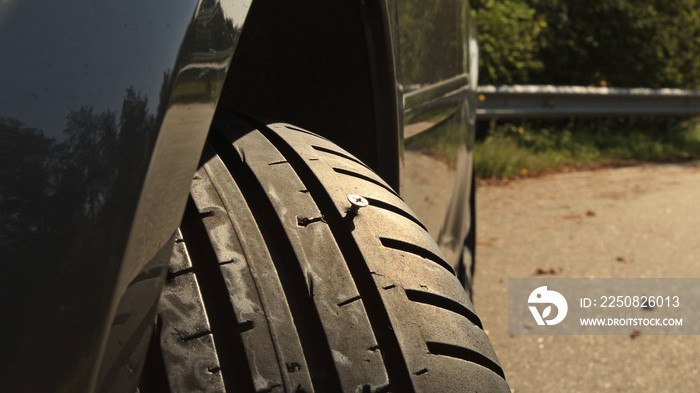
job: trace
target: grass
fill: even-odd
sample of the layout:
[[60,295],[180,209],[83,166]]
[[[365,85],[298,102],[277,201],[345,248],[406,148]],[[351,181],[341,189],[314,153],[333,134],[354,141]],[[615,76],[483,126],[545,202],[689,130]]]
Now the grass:
[[657,119],[623,121],[612,120],[559,123],[531,122],[519,126],[509,123],[499,125],[492,123],[485,137],[479,138],[475,148],[475,166],[478,178],[509,178],[534,175],[569,167],[574,168],[629,164],[639,162],[674,162],[695,159],[700,159],[700,119],[686,120],[671,126]]

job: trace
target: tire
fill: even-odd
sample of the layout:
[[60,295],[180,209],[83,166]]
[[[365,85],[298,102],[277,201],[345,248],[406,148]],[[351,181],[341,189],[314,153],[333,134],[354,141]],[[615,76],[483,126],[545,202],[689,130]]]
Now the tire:
[[[497,392],[509,392],[503,373],[480,322],[458,279],[427,232],[401,198],[366,166],[336,145],[307,131],[283,123],[272,123],[221,113],[216,116],[191,193],[170,265],[167,283],[160,300],[156,332],[140,391],[167,390],[174,392]],[[349,193],[362,196],[370,203],[356,212],[350,211]]]

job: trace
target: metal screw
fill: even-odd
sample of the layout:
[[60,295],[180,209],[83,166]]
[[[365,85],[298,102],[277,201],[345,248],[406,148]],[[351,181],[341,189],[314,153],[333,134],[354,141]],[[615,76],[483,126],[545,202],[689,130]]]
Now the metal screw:
[[349,211],[348,209],[348,213],[352,214],[356,214],[359,210],[360,208],[365,207],[369,205],[369,202],[364,197],[356,195],[348,195],[348,200],[350,201],[351,205]]

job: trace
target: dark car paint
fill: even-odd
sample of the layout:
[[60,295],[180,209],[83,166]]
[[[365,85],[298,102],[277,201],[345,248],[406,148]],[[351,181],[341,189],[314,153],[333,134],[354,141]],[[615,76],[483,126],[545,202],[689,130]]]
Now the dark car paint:
[[[81,1],[5,1],[0,7],[0,134],[2,154],[0,202],[0,239],[2,270],[0,293],[3,323],[0,343],[0,391],[55,392],[93,391],[106,345],[106,338],[120,298],[128,285],[167,242],[178,225],[191,181],[247,7],[245,0],[223,4],[212,1],[103,2]],[[148,310],[156,300],[142,298],[142,306]]]
[[[448,261],[462,278],[468,278],[474,267],[474,199],[470,198],[473,181],[473,149],[475,133],[476,85],[478,74],[478,51],[475,26],[472,20],[469,2],[448,0],[403,0],[398,3],[401,50],[402,85],[404,112],[404,122],[401,152],[401,195],[434,237]],[[463,280],[466,288],[472,284]]]
[[[162,2],[55,1],[4,2],[0,7],[0,261],[4,269],[0,281],[0,308],[4,321],[0,342],[0,391],[128,391],[134,383],[151,326],[153,309],[171,244],[170,239],[179,222],[189,186],[220,92],[222,108],[282,119],[315,130],[361,157],[396,188],[399,184],[402,108],[395,65],[397,49],[396,2],[339,1],[315,3],[277,4],[268,0],[194,1]],[[469,139],[464,118],[458,118],[465,148]],[[227,68],[238,42],[230,73]],[[241,29],[250,6],[250,17]]]

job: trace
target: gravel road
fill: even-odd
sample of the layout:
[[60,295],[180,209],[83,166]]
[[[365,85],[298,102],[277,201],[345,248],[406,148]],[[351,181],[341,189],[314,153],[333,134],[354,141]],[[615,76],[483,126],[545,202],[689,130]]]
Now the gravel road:
[[698,232],[700,213],[700,162],[686,164],[648,165],[614,169],[565,173],[515,181],[505,185],[479,187],[477,191],[477,256],[478,260],[474,302],[514,392],[700,392],[700,336],[618,336],[512,336],[507,333],[507,278],[535,277],[537,269],[554,270],[557,277],[659,277],[700,277],[700,244]]

